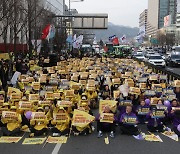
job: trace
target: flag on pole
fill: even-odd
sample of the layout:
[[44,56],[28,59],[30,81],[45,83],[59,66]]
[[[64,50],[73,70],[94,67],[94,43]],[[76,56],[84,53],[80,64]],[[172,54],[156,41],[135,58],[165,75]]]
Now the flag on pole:
[[83,35],[81,35],[76,38],[76,34],[74,37],[73,48],[80,48],[81,45],[83,41]]
[[115,35],[109,37],[109,41],[113,43],[113,45],[119,45],[119,40],[117,36]]
[[97,44],[96,36],[95,35],[93,42],[93,44]]
[[43,29],[42,34],[41,40],[42,38],[42,40],[47,39],[47,37],[49,33],[51,25],[49,24]]
[[109,39],[110,42],[113,42],[113,39],[117,37],[116,35],[112,35],[114,36],[110,36]]
[[72,35],[69,35],[66,40],[68,43],[72,44],[73,42],[73,40]]
[[55,34],[55,29],[54,25],[51,25],[49,24],[43,29],[42,34],[41,40],[42,38],[42,40],[47,39],[48,40],[54,38]]
[[125,43],[126,41],[126,35],[123,35],[120,39],[122,43]]
[[52,25],[50,27],[49,35],[48,33],[47,39],[51,39],[55,37],[55,27],[56,26]]
[[117,36],[116,38],[114,38],[112,42],[114,46],[115,45],[119,45],[119,40]]

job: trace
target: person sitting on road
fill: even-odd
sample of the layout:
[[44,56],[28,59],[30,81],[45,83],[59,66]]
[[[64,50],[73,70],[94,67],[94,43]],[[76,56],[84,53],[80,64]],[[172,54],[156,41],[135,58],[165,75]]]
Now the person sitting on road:
[[[103,122],[101,122],[101,119],[103,119],[103,114],[99,114],[96,119],[97,123],[97,129],[98,133],[97,137],[99,138],[103,136],[103,132],[110,132],[110,137],[114,138],[115,136],[115,123],[116,119],[115,116],[114,116],[113,123]],[[109,106],[105,106],[103,113],[109,113],[114,115],[110,108]]]
[[120,123],[120,129],[122,134],[135,135],[139,135],[140,133],[138,129],[136,124],[138,124],[137,116],[132,112],[132,107],[133,106],[129,105],[126,107],[126,111],[123,115],[122,113],[121,117],[119,121]]
[[[47,126],[49,122],[47,119],[47,117],[44,118],[46,119],[41,120],[43,119],[37,120],[31,119],[30,122],[30,127],[31,129],[30,128],[31,132],[30,137],[37,136],[46,135],[47,131]],[[44,112],[43,108],[42,107],[38,107],[37,111],[35,112]]]
[[156,110],[156,107],[151,106],[151,110],[147,116],[146,117],[148,122],[147,127],[150,132],[163,132],[163,124],[164,118],[158,118],[153,115],[153,110]]
[[[65,111],[63,107],[60,107],[57,111],[53,111],[53,118],[51,122],[51,123],[53,126],[52,130],[53,134],[53,136],[66,135],[68,135],[70,131],[70,117],[66,110]],[[59,120],[58,118],[59,116]]]
[[5,117],[1,117],[1,120],[4,125],[4,127],[2,127],[2,132],[4,136],[15,136],[20,134],[21,132],[21,125],[22,119],[20,114],[16,112],[16,108],[17,110],[16,106],[11,106],[10,111],[16,113],[16,116],[12,118],[12,117],[7,118]]
[[145,108],[149,109],[147,108],[149,108],[148,104],[147,106],[144,100],[141,100],[140,104],[137,108],[137,114],[138,120],[140,124],[144,124],[146,121],[146,116],[147,114],[146,113],[142,113],[142,109]]

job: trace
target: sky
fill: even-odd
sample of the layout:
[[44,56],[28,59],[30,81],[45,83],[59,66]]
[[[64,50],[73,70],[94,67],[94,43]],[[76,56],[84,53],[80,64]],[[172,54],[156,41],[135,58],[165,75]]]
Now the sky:
[[[143,9],[146,9],[148,5],[148,0],[84,0],[84,2],[71,2],[71,9],[77,9],[79,13],[108,13],[109,17],[108,21],[114,23],[112,24],[128,26],[133,27],[139,27],[139,14],[145,10]],[[66,4],[68,4],[69,0],[66,0]],[[81,1],[79,0],[70,0],[73,1]]]

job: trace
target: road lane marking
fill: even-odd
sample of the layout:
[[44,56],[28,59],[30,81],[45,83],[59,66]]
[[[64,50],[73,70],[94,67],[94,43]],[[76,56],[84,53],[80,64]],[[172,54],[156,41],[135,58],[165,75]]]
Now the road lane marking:
[[62,145],[63,144],[56,144],[56,145],[52,153],[53,154],[58,154],[59,151]]
[[173,71],[175,69],[170,68],[166,68],[169,70]]

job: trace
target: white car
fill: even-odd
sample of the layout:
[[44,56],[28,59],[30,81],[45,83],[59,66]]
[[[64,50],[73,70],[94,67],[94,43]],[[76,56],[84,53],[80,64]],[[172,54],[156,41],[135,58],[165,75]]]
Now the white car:
[[166,62],[165,61],[162,57],[163,56],[152,54],[154,55],[150,55],[148,58],[148,61],[149,63],[154,65],[157,66],[165,67],[166,66]]
[[134,57],[140,60],[144,61],[145,60],[145,56],[142,54],[135,54]]

